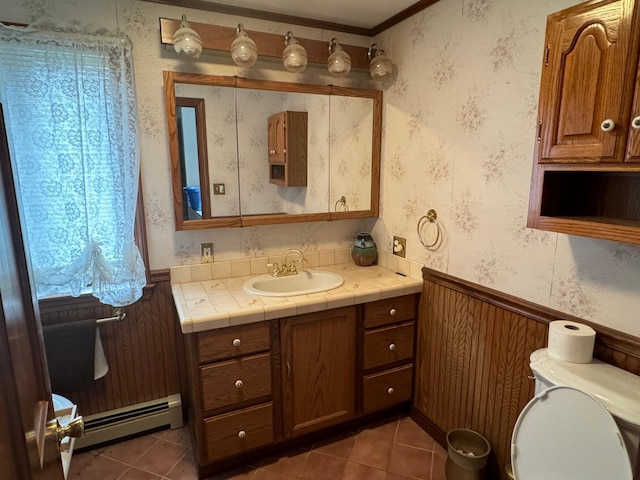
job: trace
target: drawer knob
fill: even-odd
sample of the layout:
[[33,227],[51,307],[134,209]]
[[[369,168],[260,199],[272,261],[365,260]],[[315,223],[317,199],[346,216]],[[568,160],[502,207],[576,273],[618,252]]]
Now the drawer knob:
[[242,389],[243,384],[242,380],[237,380],[235,383],[236,388],[240,389],[241,387]]
[[246,432],[242,430],[238,432],[238,438],[243,439],[246,437]]
[[394,351],[396,349],[396,345],[393,343],[391,343],[388,348],[390,349],[388,350]]
[[394,308],[392,308],[389,312],[389,313],[391,316],[395,316],[397,314],[397,310]]
[[613,131],[615,127],[615,123],[614,120],[610,119],[605,119],[601,124],[601,130],[604,132],[608,132]]
[[390,387],[391,388],[388,388],[387,392],[389,395],[393,395],[394,393],[394,388]]
[[238,347],[241,345],[241,340],[239,338],[235,338],[237,339],[234,339],[232,343],[233,343],[233,346]]

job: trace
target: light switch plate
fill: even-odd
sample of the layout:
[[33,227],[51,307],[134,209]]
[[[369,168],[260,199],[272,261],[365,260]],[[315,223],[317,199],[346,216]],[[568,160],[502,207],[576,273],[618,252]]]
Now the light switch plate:
[[225,195],[226,192],[225,185],[224,183],[214,183],[213,185],[213,189],[214,195]]
[[202,243],[201,246],[201,263],[213,263],[214,261],[213,243]]

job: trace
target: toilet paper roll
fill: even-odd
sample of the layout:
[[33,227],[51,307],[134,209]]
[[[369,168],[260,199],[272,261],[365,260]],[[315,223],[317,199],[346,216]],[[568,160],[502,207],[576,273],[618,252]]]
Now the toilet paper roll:
[[549,323],[548,346],[548,352],[554,357],[567,362],[574,363],[589,363],[592,359],[596,332],[590,327],[586,325],[570,321],[558,320]]

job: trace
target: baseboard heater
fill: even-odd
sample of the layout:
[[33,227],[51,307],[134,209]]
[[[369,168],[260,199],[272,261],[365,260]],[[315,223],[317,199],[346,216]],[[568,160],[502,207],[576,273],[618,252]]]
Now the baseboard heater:
[[182,401],[179,393],[159,399],[137,404],[84,417],[85,431],[84,436],[76,439],[75,450],[107,442],[164,426],[168,426],[172,429],[183,427]]

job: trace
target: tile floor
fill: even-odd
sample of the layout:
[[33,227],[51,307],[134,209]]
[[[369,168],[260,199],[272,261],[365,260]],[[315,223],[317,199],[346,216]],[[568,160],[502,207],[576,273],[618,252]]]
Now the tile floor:
[[[356,432],[348,432],[336,437],[322,441],[240,469],[214,476],[212,480],[445,480],[444,467],[447,452],[408,417],[394,418],[364,427]],[[182,429],[161,431],[105,447],[74,455],[72,459],[69,480],[197,480],[187,429]]]

